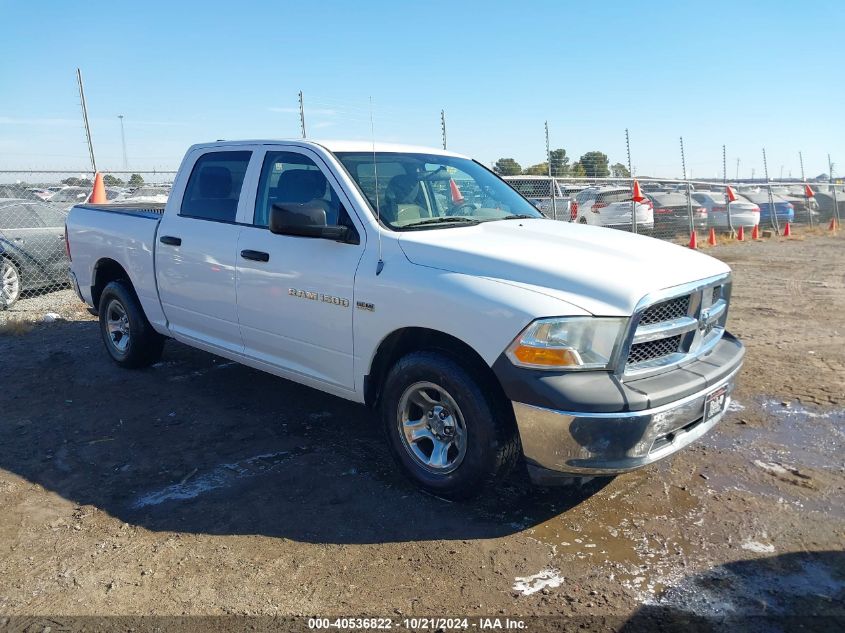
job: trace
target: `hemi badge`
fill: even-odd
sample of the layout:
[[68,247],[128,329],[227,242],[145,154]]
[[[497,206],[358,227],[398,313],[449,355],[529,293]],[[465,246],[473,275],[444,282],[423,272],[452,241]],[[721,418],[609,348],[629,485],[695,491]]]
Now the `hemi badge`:
[[369,311],[374,313],[375,308],[374,304],[369,302],[357,301],[355,306],[360,309]]

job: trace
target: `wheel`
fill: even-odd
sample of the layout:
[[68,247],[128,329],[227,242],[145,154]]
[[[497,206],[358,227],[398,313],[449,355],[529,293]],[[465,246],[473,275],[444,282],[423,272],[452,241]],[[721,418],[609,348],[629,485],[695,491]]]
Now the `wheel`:
[[21,278],[20,273],[16,265],[9,259],[4,257],[0,259],[0,281],[2,281],[2,286],[0,286],[0,310],[11,307],[20,298],[21,290]]
[[387,375],[381,398],[381,414],[391,452],[404,473],[421,488],[436,495],[455,499],[473,496],[506,474],[517,460],[520,449],[518,435],[509,405],[506,400],[494,396],[495,391],[473,376],[474,373],[444,354],[433,352],[414,352],[400,359]]
[[112,358],[118,365],[128,368],[139,368],[148,366],[160,359],[165,338],[153,330],[145,315],[134,291],[127,282],[118,280],[109,283],[103,290],[99,303],[99,320],[101,333],[106,348]]
[[581,216],[578,220],[578,223],[583,224],[588,224],[587,220],[585,216]]

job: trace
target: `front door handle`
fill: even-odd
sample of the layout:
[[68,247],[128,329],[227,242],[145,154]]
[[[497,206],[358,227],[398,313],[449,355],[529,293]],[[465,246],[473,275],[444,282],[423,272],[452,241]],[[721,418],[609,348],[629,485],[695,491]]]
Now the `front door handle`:
[[160,243],[175,246],[180,246],[182,242],[181,238],[173,236],[164,235],[160,237]]
[[251,250],[242,250],[240,254],[242,258],[249,260],[256,261],[265,262],[269,261],[269,253],[259,251]]

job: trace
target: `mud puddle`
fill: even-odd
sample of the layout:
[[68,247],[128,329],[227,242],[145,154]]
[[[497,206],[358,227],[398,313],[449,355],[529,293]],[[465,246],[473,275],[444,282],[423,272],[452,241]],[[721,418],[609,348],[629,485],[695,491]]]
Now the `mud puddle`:
[[707,445],[743,456],[745,469],[751,476],[738,476],[735,472],[720,470],[708,473],[708,487],[714,491],[736,491],[766,498],[801,509],[830,513],[845,518],[845,505],[833,489],[829,489],[832,478],[845,470],[845,409],[824,410],[770,398],[762,398],[746,404],[736,403],[723,424],[731,424],[734,428],[717,430],[704,440]]
[[[687,568],[700,546],[688,537],[683,525],[697,520],[703,512],[700,501],[684,488],[664,481],[661,494],[646,493],[642,490],[648,475],[632,473],[565,513],[538,524],[526,531],[530,537],[551,546],[556,557],[575,565],[583,565],[643,597],[658,594],[687,574]],[[675,525],[677,529],[663,530],[667,522]]]

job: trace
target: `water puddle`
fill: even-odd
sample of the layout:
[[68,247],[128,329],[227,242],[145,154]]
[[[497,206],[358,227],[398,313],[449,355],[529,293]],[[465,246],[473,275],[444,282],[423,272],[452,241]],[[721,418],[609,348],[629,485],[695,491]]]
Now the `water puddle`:
[[[698,499],[681,487],[664,483],[663,494],[648,495],[636,489],[641,482],[636,474],[631,474],[628,481],[623,483],[615,490],[603,492],[586,500],[574,510],[539,524],[525,531],[529,536],[551,546],[556,555],[574,561],[582,561],[594,569],[600,568],[607,577],[638,593],[653,594],[661,591],[672,582],[682,577],[696,548],[685,536],[683,526],[696,520],[702,511]],[[664,530],[666,522],[677,523],[677,530]]]
[[843,555],[840,551],[818,553],[798,553],[734,562],[682,580],[648,603],[672,608],[704,617],[754,614],[779,615],[807,614],[843,616],[842,600],[845,596],[845,580],[842,575]]

